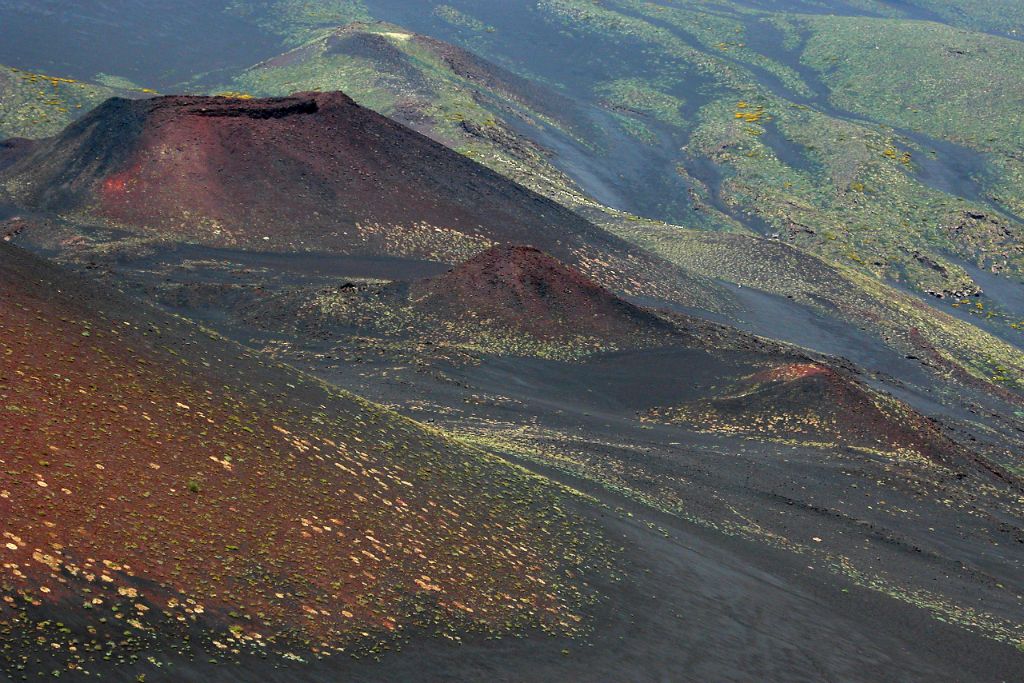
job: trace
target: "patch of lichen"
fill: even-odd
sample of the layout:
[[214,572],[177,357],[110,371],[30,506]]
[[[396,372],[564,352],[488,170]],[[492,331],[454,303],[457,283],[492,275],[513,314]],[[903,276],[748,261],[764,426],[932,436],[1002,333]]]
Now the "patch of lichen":
[[609,108],[628,114],[637,112],[651,117],[663,123],[683,128],[687,127],[688,123],[682,113],[685,106],[685,101],[654,86],[640,79],[622,79],[601,84],[595,92]]
[[318,32],[354,21],[365,21],[371,19],[363,0],[319,0],[315,3],[304,0],[234,0],[227,6],[226,11],[253,20],[262,27],[279,35],[289,44],[297,45],[309,39]]
[[800,60],[818,71],[830,90],[832,101],[842,108],[894,126],[908,128],[982,149],[1014,154],[1024,145],[1023,111],[1019,95],[1024,79],[1021,68],[1024,63],[1024,44],[1018,41],[953,28],[936,23],[833,16],[801,18],[811,32]]

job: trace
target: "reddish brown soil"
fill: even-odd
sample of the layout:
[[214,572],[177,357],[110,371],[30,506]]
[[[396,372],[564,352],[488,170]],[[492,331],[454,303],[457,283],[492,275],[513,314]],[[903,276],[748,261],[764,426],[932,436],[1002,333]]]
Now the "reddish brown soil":
[[229,343],[213,340],[190,326],[133,306],[0,243],[0,600],[0,621],[31,634],[31,610],[64,604],[66,619],[83,620],[116,639],[106,623],[141,636],[164,622],[233,625],[232,647],[276,639],[284,633],[327,649],[361,633],[386,633],[424,622],[438,629],[576,628],[570,586],[551,587],[551,572],[564,565],[556,548],[581,547],[547,492],[508,469],[491,464],[401,418],[281,368],[272,368]]
[[917,454],[948,465],[966,464],[966,454],[931,421],[895,399],[872,391],[840,370],[813,361],[779,365],[742,379],[731,389],[717,397],[701,400],[675,410],[655,410],[654,414],[672,421],[686,422],[710,430],[817,442],[832,441],[838,444],[887,452],[903,451]]
[[575,270],[565,266],[553,257],[531,247],[504,245],[494,247],[463,263],[445,275],[416,283],[411,287],[410,298],[417,309],[439,317],[457,320],[487,321],[509,331],[525,333],[540,339],[557,339],[578,335],[627,344],[660,335],[667,340],[676,334],[674,327],[651,312],[629,303]]

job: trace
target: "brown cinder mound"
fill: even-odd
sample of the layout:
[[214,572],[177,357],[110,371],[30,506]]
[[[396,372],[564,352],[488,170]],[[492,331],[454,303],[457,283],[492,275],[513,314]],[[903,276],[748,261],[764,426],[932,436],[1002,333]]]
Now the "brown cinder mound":
[[893,398],[873,391],[843,371],[818,362],[790,362],[738,379],[731,388],[717,395],[678,406],[653,410],[647,415],[649,419],[690,425],[704,431],[742,434],[750,436],[814,442],[829,442],[838,445],[884,452],[899,452],[914,454],[947,464],[961,464],[970,458],[930,420]]
[[611,287],[637,289],[657,283],[663,291],[679,285],[680,271],[584,220],[580,216],[414,131],[360,106],[341,92],[314,92],[269,99],[175,96],[143,100],[111,99],[58,135],[14,156],[6,170],[0,170],[0,183],[20,206],[96,221],[148,236],[214,246],[287,252],[309,251],[421,258],[455,264],[497,243],[531,243],[582,269]]
[[445,275],[416,283],[410,288],[410,300],[417,309],[439,317],[483,320],[542,339],[553,339],[573,335],[584,335],[610,341],[636,342],[649,335],[675,335],[674,327],[651,312],[627,302],[585,276],[538,249],[526,246],[501,245],[492,248],[463,263]]

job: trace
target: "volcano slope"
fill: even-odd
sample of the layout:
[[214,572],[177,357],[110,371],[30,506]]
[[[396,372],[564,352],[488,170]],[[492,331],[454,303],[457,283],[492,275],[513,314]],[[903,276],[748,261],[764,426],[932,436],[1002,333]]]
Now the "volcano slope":
[[[437,273],[494,243],[521,242],[541,247],[616,292],[671,302],[738,325],[759,317],[762,324],[746,327],[766,336],[783,337],[825,352],[834,352],[835,335],[809,343],[794,338],[805,326],[777,325],[778,317],[761,315],[765,297],[757,298],[751,288],[797,299],[786,313],[858,335],[852,326],[877,328],[886,365],[920,365],[946,383],[971,384],[979,396],[1018,389],[1024,368],[1013,344],[986,333],[987,307],[968,322],[934,314],[934,307],[851,269],[827,263],[778,242],[741,235],[695,231],[638,220],[604,224],[620,238],[400,126],[351,104],[276,119],[252,117],[302,102],[345,101],[341,95],[311,95],[306,98],[267,100],[168,98],[137,104],[114,100],[53,140],[7,146],[0,153],[0,178],[19,204],[62,215],[33,213],[1,228],[29,249],[89,267],[112,268],[130,280],[241,282],[257,287],[327,285],[342,277],[407,280]],[[144,156],[155,176],[171,178],[153,196],[141,193],[145,184],[126,182],[122,193],[119,174],[101,171],[135,147],[150,139],[186,139],[173,154]],[[300,135],[300,118],[329,142],[311,151],[309,140],[296,142],[304,160],[273,146]],[[107,181],[118,203],[138,199],[128,209],[131,219],[98,216]],[[350,186],[366,219],[358,230],[340,230]],[[450,229],[446,217],[471,201],[480,228]],[[494,188],[502,211],[476,211],[488,206],[480,188]],[[317,204],[322,184],[341,192],[339,203]],[[138,117],[167,124],[128,135]],[[362,148],[347,145],[337,131],[353,130],[351,140],[380,140]],[[237,234],[229,231],[208,215],[232,215]],[[404,201],[421,187],[435,193],[419,204]],[[215,101],[217,117],[204,116],[191,109]],[[420,220],[419,212],[432,209],[442,226]],[[346,171],[314,183],[320,168]],[[308,214],[297,216],[287,208],[294,198]],[[195,126],[211,128],[206,138],[190,137]],[[388,174],[361,175],[361,168],[388,168]],[[201,207],[218,206],[217,211],[189,208],[193,196]],[[451,183],[438,195],[433,184],[447,179]],[[862,339],[841,353],[860,353]],[[403,226],[392,224],[395,211],[405,216]],[[961,397],[958,386],[947,399],[955,404]],[[178,223],[162,221],[173,215],[187,216]],[[910,364],[910,355],[933,360]],[[167,213],[160,206],[165,200],[176,209]],[[259,229],[262,220],[272,224],[273,231]],[[904,377],[919,373],[920,367],[909,367]],[[378,203],[377,196],[403,199]],[[302,244],[311,251],[287,251]],[[207,173],[215,159],[218,174]],[[721,279],[744,287],[722,286]]]
[[567,635],[578,633],[589,594],[585,577],[604,562],[594,530],[568,516],[554,489],[373,405],[261,360],[184,322],[146,311],[5,245],[0,245],[0,352],[2,563],[0,576],[0,671],[136,671],[147,664],[203,657],[217,662],[252,655],[308,659],[334,652],[379,653],[415,630],[458,639],[467,634],[514,634],[536,629]]
[[38,142],[30,153],[8,165],[0,177],[13,202],[23,207],[130,233],[135,239],[157,244],[186,242],[210,247],[272,253],[321,252],[335,255],[391,257],[455,264],[498,242],[531,243],[574,265],[606,285],[626,291],[682,299],[686,280],[681,270],[592,225],[569,210],[518,185],[446,147],[358,105],[342,93],[307,93],[265,100],[195,97],[168,97],[139,101],[111,99],[52,139]]
[[887,392],[908,396],[902,384],[860,372],[853,364],[686,316],[645,309],[620,299],[538,250],[506,246],[489,250],[441,276],[408,283],[344,283],[329,289],[225,293],[221,286],[181,287],[166,292],[165,302],[194,315],[205,297],[237,297],[233,317],[214,321],[249,344],[308,368],[336,385],[351,386],[412,416],[440,424],[476,445],[638,506],[683,526],[693,525],[791,553],[807,566],[920,608],[937,619],[984,632],[997,641],[1020,642],[1021,481],[1007,463],[1007,441],[983,430],[969,431],[929,418]]
[[75,79],[23,70],[18,68],[0,65],[0,102],[4,103],[0,109],[0,137],[6,138],[14,136],[32,138],[47,137],[57,134],[73,120],[88,112],[99,104],[113,96],[132,97],[143,97],[154,94],[152,90],[109,87],[98,83],[82,82]]
[[[1013,87],[995,88],[992,106],[975,116],[977,97],[955,104],[965,91],[949,84],[976,82],[967,92],[986,92],[1021,70],[1002,67],[993,78],[975,78],[1001,61],[984,56],[1020,54],[1010,40],[946,31],[927,23],[794,15],[781,6],[756,10],[720,2],[713,11],[663,7],[630,1],[597,8],[583,1],[488,7],[454,1],[430,13],[419,2],[366,2],[371,13],[436,37],[431,39],[392,23],[359,22],[339,28],[249,70],[236,82],[239,89],[280,96],[290,88],[341,87],[358,101],[414,127],[575,210],[618,235],[688,269],[695,259],[709,262],[703,274],[752,286],[718,257],[724,245],[737,247],[729,257],[775,290],[791,291],[791,277],[772,261],[781,244],[797,245],[812,269],[817,259],[844,272],[816,284],[815,312],[859,325],[896,327],[877,336],[902,348],[907,303],[926,312],[913,324],[952,368],[948,375],[970,374],[994,385],[1024,386],[1020,366],[1020,284],[1010,265],[1019,253],[1017,220],[989,206],[1015,193],[1010,181],[986,198],[977,186],[1014,173],[993,173],[976,152],[921,137],[922,124],[962,119],[988,132],[974,137],[1013,147],[1019,110],[1001,104]],[[882,32],[881,52],[913,40],[928,44],[904,79],[879,77],[880,70],[857,66],[833,92],[832,60],[881,55],[876,45],[862,45],[865,25]],[[915,91],[921,70],[932,72],[951,113],[913,103],[886,121],[898,129],[868,125],[881,110],[859,95],[883,87],[889,103]],[[755,232],[776,237],[759,246],[751,237],[681,229],[597,207],[584,193],[612,206],[696,227]],[[929,308],[959,316],[972,310],[971,325],[957,331]],[[534,77],[534,87],[506,78],[497,63]],[[828,35],[852,40],[852,48],[835,57]],[[926,309],[900,288],[928,292]],[[871,299],[866,309],[848,313],[850,298]],[[836,7],[838,14],[864,15],[864,8]],[[835,111],[839,97],[860,114]],[[856,88],[866,74],[873,85]]]
[[[939,680],[954,667],[968,679],[991,680],[1021,671],[1020,655],[994,637],[980,637],[827,571],[806,571],[805,563],[828,567],[824,556],[805,556],[639,505],[593,478],[560,472],[544,459],[523,462],[588,493],[559,488],[398,416],[254,355],[176,318],[166,317],[0,243],[0,399],[6,417],[0,427],[0,508],[3,512],[0,614],[0,670],[12,677],[88,672],[148,680],[339,680],[550,680],[555,677],[684,680],[777,678],[872,680],[904,667],[910,679]],[[546,362],[545,367],[513,366],[527,387],[546,374],[552,388],[578,365]],[[516,454],[511,439],[490,435],[488,449]],[[565,417],[538,402],[542,429]],[[576,376],[607,381],[597,363]],[[570,421],[596,404],[583,393]],[[987,613],[968,612],[982,627],[991,627]],[[982,595],[998,606],[1001,593],[991,587]],[[705,377],[717,374],[722,366],[704,362]],[[449,383],[450,398],[473,397]],[[651,455],[652,474],[665,462]]]

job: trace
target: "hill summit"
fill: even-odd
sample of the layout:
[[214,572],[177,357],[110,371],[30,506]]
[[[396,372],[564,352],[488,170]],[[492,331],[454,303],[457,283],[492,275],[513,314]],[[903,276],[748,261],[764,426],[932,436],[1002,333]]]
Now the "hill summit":
[[461,264],[446,274],[416,283],[411,287],[410,298],[417,309],[445,317],[485,319],[509,329],[514,329],[539,338],[553,338],[571,334],[582,334],[604,339],[625,339],[654,332],[668,332],[673,328],[656,315],[632,304],[551,256],[534,247],[515,245],[498,245]]

